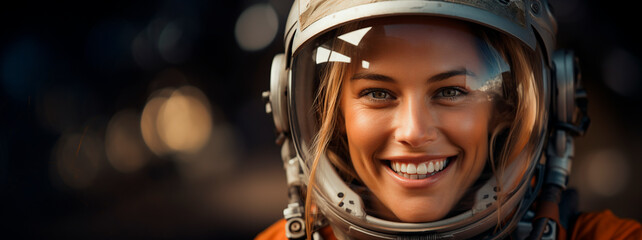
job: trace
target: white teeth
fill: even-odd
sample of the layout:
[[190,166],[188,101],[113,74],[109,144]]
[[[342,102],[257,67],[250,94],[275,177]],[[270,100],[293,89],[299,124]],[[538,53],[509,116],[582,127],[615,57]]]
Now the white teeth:
[[406,178],[413,179],[422,179],[431,176],[444,169],[446,164],[448,163],[448,160],[438,160],[436,161],[423,162],[418,164],[412,163],[405,163],[395,162],[391,161],[390,166],[397,174]]
[[420,163],[418,167],[417,168],[417,174],[426,174],[427,172],[427,170],[426,163]]
[[416,165],[412,163],[408,163],[407,166],[407,173],[410,174],[415,174],[417,173],[417,169]]

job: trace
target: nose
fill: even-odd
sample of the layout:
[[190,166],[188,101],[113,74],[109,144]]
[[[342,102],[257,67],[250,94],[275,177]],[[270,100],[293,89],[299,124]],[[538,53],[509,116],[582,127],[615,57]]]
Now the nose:
[[395,141],[407,146],[414,148],[420,147],[436,140],[439,133],[436,124],[437,120],[434,117],[427,105],[425,99],[423,97],[413,100],[407,101],[399,106],[399,109],[396,113],[396,128],[394,134]]

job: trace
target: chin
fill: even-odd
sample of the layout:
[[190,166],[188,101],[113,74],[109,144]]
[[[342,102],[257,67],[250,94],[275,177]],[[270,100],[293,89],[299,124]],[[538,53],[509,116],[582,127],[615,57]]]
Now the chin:
[[[408,204],[405,206],[417,206],[413,207],[393,210],[393,212],[400,221],[405,222],[413,223],[430,222],[439,220],[443,218],[447,215],[448,211],[444,210],[436,209],[430,209],[430,206],[436,204],[426,204],[424,201],[423,204]],[[437,208],[445,209],[449,209],[449,206],[440,206]]]
[[414,212],[416,213],[408,214],[402,214],[398,215],[399,220],[403,222],[414,223],[431,222],[439,220],[443,218],[446,214],[444,213],[432,213],[434,212],[426,213],[420,213]]

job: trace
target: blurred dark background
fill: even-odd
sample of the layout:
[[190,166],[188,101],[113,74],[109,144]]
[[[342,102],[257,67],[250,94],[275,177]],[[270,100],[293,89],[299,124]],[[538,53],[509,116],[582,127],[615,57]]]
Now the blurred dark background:
[[[285,179],[270,117],[264,113],[261,91],[269,89],[269,73],[272,57],[283,50],[283,28],[292,0],[190,1],[165,0],[161,1],[106,1],[70,2],[19,1],[4,5],[0,11],[0,218],[0,238],[11,236],[22,238],[249,239],[281,217],[286,203]],[[591,211],[609,208],[619,216],[642,220],[642,176],[638,173],[642,168],[639,158],[642,154],[641,69],[640,35],[632,27],[638,22],[635,8],[599,1],[562,0],[552,1],[559,23],[559,47],[573,49],[580,58],[584,83],[589,94],[589,113],[592,119],[590,130],[584,138],[578,139],[571,183],[580,193],[580,210]]]

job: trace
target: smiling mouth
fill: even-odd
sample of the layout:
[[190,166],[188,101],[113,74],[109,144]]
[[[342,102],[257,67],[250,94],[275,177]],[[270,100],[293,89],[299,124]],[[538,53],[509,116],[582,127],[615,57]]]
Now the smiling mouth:
[[386,160],[388,167],[392,169],[395,173],[402,177],[410,179],[424,179],[432,176],[442,171],[447,168],[454,159],[456,159],[456,156],[446,158],[442,159],[437,159],[424,162],[416,163],[394,161],[390,160]]

